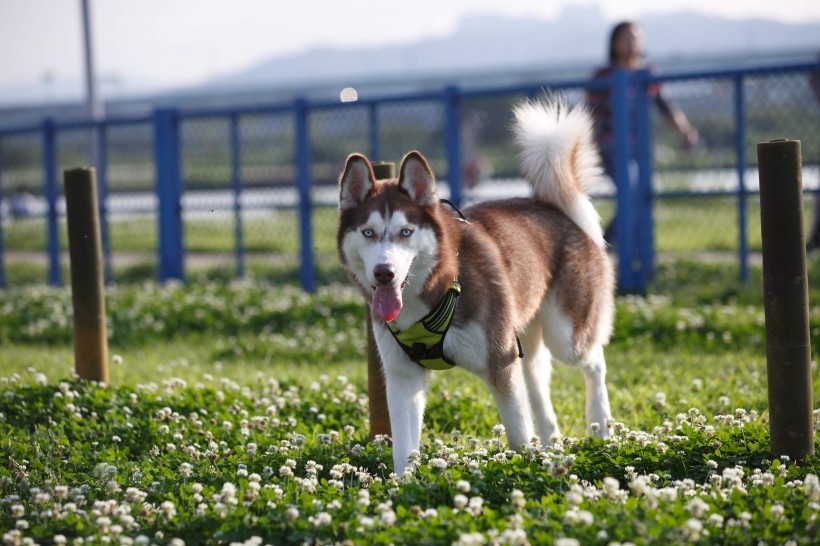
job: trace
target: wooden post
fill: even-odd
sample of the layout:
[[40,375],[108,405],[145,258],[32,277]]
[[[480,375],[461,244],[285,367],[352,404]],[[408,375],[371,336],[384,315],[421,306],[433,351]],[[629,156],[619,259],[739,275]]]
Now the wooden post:
[[[367,312],[367,349],[368,371],[368,384],[370,427],[370,436],[383,435],[391,435],[391,430],[383,370],[382,365],[375,342],[372,327],[372,318],[369,306]],[[391,162],[371,162],[374,172],[378,180],[395,178],[395,165]]]
[[66,207],[68,229],[72,298],[74,313],[75,370],[81,379],[108,383],[108,352],[104,289],[104,274],[95,170],[91,168],[76,168],[64,172]]
[[777,140],[757,145],[760,187],[767,364],[771,449],[775,456],[787,455],[798,460],[814,453],[814,438],[812,412],[811,358],[808,313],[808,286],[806,263],[800,141]]

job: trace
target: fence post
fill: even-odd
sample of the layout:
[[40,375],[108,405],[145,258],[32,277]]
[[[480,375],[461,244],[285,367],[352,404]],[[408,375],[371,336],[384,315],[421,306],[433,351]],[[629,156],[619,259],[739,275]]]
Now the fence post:
[[62,286],[60,260],[60,249],[57,206],[59,196],[59,192],[57,184],[56,129],[54,121],[49,118],[43,121],[43,160],[45,180],[45,195],[47,202],[47,241],[49,261],[49,283],[53,286]]
[[182,214],[182,192],[179,132],[177,111],[170,109],[157,109],[154,115],[154,146],[156,173],[156,189],[159,205],[159,279],[164,282],[169,279],[184,280],[184,256]]
[[648,70],[642,69],[636,73],[636,93],[635,97],[637,146],[636,155],[639,170],[637,183],[636,238],[640,263],[636,289],[639,294],[646,294],[648,282],[654,277],[655,249],[654,200],[653,179],[653,143],[651,108],[651,102],[648,90],[652,76]]
[[628,72],[621,69],[617,69],[612,72],[610,98],[611,102],[613,138],[613,172],[616,189],[616,234],[618,257],[618,283],[620,292],[631,293],[639,291],[638,278],[634,267],[637,262],[634,222],[635,204],[634,197],[635,189],[629,167],[632,145],[631,141],[629,112],[631,105],[628,88],[631,83]]
[[746,153],[745,144],[745,135],[746,131],[745,120],[745,96],[742,74],[734,77],[734,107],[736,124],[735,137],[735,147],[737,163],[738,189],[738,210],[740,277],[743,284],[748,284],[749,280],[748,263],[747,204],[747,194],[745,186]]
[[447,157],[447,178],[450,191],[450,199],[456,206],[460,206],[461,202],[462,176],[462,160],[460,131],[461,123],[460,96],[458,87],[450,86],[444,90],[445,140],[445,145]]
[[108,353],[102,255],[99,211],[94,168],[79,168],[64,171],[64,180],[70,261],[74,332],[75,370],[81,379],[108,383]]
[[237,265],[237,277],[241,278],[245,276],[244,244],[241,201],[242,191],[241,156],[241,146],[238,115],[235,112],[230,115],[230,146],[231,168],[231,178],[233,194],[233,203],[235,234],[236,257]]
[[808,283],[806,263],[800,141],[777,140],[757,145],[760,181],[761,222],[766,329],[766,342],[771,448],[774,456],[787,455],[798,460],[814,453],[814,441],[812,407],[811,357],[808,312]]
[[315,292],[315,281],[314,260],[312,244],[311,216],[312,212],[311,193],[311,159],[310,140],[308,122],[308,105],[306,99],[297,99],[294,104],[296,143],[297,186],[299,199],[298,205],[300,228],[301,252],[301,260],[300,277],[303,289],[308,292]]
[[113,280],[113,274],[111,262],[111,255],[109,229],[107,210],[108,186],[108,164],[107,125],[100,123],[97,127],[95,134],[97,141],[96,147],[97,173],[96,177],[98,194],[98,206],[99,212],[101,240],[104,265],[104,278],[106,284],[110,284]]
[[[373,323],[370,306],[367,306],[366,316],[368,377],[368,391],[370,426],[370,434],[371,438],[377,435],[391,435],[390,419],[382,363],[375,342],[373,330]],[[395,164],[391,162],[371,162],[376,179],[381,180],[395,178]]]

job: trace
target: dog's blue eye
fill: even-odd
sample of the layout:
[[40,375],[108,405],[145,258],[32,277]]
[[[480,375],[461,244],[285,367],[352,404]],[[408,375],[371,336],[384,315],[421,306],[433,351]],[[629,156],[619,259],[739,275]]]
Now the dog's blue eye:
[[373,238],[375,234],[373,230],[369,228],[362,230],[362,235],[366,238]]
[[400,235],[405,238],[406,238],[412,235],[413,231],[413,230],[409,228],[406,228],[401,230]]

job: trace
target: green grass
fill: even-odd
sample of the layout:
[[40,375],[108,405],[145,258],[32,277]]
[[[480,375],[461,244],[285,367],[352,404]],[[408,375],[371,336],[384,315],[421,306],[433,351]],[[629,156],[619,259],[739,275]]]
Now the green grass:
[[[609,388],[617,433],[605,443],[585,437],[583,420],[584,384],[579,371],[556,366],[551,391],[564,436],[549,446],[533,446],[522,453],[508,451],[490,395],[478,380],[459,370],[433,374],[420,458],[412,477],[391,477],[390,445],[368,437],[363,303],[348,285],[332,284],[309,296],[293,286],[255,281],[158,286],[152,283],[111,287],[107,294],[111,361],[108,388],[72,380],[71,310],[68,290],[31,286],[0,293],[0,438],[0,525],[7,543],[68,541],[173,544],[286,543],[439,544],[513,543],[606,544],[613,542],[688,544],[812,543],[818,529],[820,460],[812,456],[802,465],[775,458],[769,451],[766,371],[760,272],[754,268],[750,287],[739,285],[733,266],[680,262],[661,265],[650,297],[619,297],[615,333],[607,352]],[[812,335],[820,330],[820,299],[810,296]],[[820,267],[810,267],[810,286],[820,286]]]

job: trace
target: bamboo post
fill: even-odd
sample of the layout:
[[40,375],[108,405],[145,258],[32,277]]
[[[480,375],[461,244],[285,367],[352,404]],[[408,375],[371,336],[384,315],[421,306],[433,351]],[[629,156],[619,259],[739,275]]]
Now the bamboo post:
[[770,418],[771,450],[775,456],[787,455],[798,460],[814,453],[814,437],[812,419],[811,357],[808,314],[808,286],[806,263],[800,141],[790,140],[777,140],[757,145],[760,185],[762,243],[769,412]]
[[104,274],[95,170],[91,168],[75,168],[64,172],[65,191],[69,246],[72,299],[74,314],[75,371],[81,379],[108,383],[108,351],[104,291]]
[[[368,373],[368,384],[370,427],[371,438],[377,435],[391,435],[391,430],[383,370],[382,365],[375,342],[372,326],[372,318],[369,305],[367,311],[367,351]],[[395,177],[395,165],[391,162],[373,162],[372,165],[375,176],[378,180],[390,179]]]

